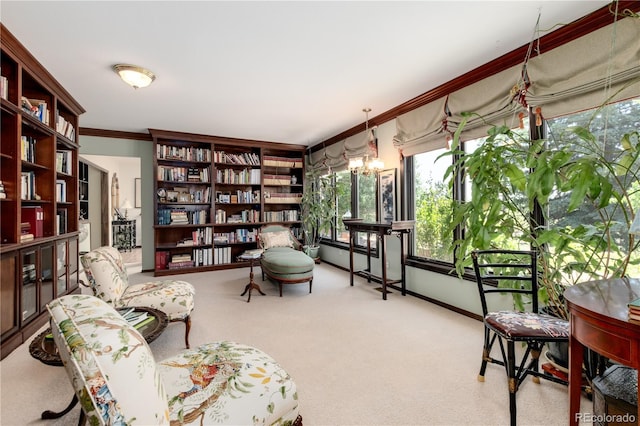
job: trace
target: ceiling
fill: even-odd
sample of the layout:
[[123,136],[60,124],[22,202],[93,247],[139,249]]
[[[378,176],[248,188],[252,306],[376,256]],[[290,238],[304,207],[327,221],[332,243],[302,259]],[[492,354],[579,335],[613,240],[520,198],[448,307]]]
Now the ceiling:
[[[87,111],[80,119],[81,127],[130,132],[147,132],[148,128],[307,145],[314,145],[366,121],[363,107],[371,108],[370,119],[405,102],[557,28],[604,6],[608,1],[318,1],[234,1],[1,1],[0,20]],[[150,87],[135,90],[121,81],[111,68],[115,63],[130,63],[148,68],[158,76]]]

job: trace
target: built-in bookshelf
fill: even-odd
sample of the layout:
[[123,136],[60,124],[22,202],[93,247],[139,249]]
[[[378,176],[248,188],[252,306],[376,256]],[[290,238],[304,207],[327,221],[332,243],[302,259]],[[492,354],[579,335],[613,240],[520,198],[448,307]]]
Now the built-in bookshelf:
[[[155,145],[156,190],[155,213],[155,275],[161,275],[246,266],[246,262],[238,262],[237,257],[245,251],[256,248],[258,229],[267,223],[281,223],[294,228],[294,232],[298,235],[300,225],[299,208],[304,172],[304,146],[226,138],[150,129]],[[274,162],[278,158],[282,163]]]
[[4,26],[0,23],[0,99],[1,115],[0,172],[0,207],[2,214],[0,233],[2,315],[0,322],[1,356],[4,357],[28,338],[47,321],[46,303],[59,296],[78,291],[78,153],[79,145],[76,139],[79,116],[85,111],[71,96]]

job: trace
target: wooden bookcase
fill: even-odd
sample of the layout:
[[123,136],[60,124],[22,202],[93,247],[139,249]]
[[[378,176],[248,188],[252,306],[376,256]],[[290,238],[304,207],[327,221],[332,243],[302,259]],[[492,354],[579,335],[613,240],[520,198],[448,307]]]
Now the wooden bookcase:
[[78,291],[77,251],[79,206],[78,201],[78,117],[85,111],[70,95],[1,23],[0,46],[1,51],[0,78],[1,139],[0,148],[1,212],[0,231],[2,324],[0,337],[2,358],[22,343],[47,321],[46,304],[55,297]]
[[155,149],[155,221],[154,225],[155,275],[162,275],[239,267],[247,264],[236,260],[241,253],[257,246],[256,237],[259,228],[268,223],[278,223],[291,226],[295,233],[300,233],[300,198],[302,194],[304,173],[304,146],[249,140],[244,140],[150,129]]

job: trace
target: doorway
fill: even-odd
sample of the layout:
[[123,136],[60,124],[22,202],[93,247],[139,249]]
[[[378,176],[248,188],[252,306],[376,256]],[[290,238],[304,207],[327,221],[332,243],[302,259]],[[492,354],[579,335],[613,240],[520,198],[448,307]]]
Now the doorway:
[[[79,160],[89,165],[88,215],[87,220],[91,230],[91,249],[107,245],[114,246],[113,221],[123,219],[131,221],[135,230],[132,236],[131,253],[135,248],[139,259],[142,245],[142,225],[141,208],[135,201],[138,196],[140,177],[140,158],[115,156],[81,154]],[[112,188],[114,181],[117,182],[117,197],[113,196]],[[113,200],[117,200],[115,206]]]

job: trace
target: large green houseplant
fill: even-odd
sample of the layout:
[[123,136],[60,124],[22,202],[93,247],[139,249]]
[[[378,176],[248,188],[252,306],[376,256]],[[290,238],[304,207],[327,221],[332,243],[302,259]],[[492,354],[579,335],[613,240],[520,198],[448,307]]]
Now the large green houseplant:
[[[505,126],[492,126],[486,139],[473,153],[459,149],[460,128],[455,136],[451,152],[444,155],[454,155],[455,160],[445,178],[452,183],[463,170],[471,187],[471,200],[455,203],[449,229],[453,232],[459,225],[465,230],[453,244],[456,255],[456,270],[460,275],[471,265],[470,252],[476,249],[503,248],[533,248],[539,251],[541,300],[558,316],[568,318],[562,295],[567,286],[589,280],[626,276],[631,268],[638,272],[640,242],[627,233],[636,209],[640,208],[640,133],[632,123],[630,127],[621,126],[625,133],[614,140],[607,139],[607,133],[588,120],[587,126],[567,126],[562,135],[554,134],[553,144],[544,139],[534,140]],[[513,300],[517,307],[527,301]]]
[[323,234],[328,234],[334,224],[336,215],[336,191],[334,183],[330,175],[321,175],[314,171],[308,171],[305,176],[303,197],[301,199],[301,220],[305,246],[305,252],[312,258],[318,258],[319,245]]

